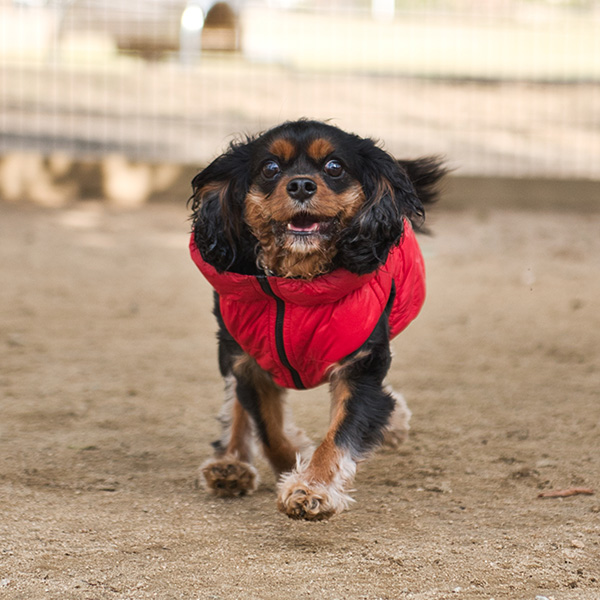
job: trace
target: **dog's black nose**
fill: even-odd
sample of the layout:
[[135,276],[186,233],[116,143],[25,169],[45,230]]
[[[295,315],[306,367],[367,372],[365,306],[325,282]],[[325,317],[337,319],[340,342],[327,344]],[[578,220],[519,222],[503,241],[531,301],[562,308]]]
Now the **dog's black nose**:
[[287,192],[291,198],[300,202],[304,202],[314,195],[317,190],[317,185],[314,180],[307,178],[293,178],[287,185]]

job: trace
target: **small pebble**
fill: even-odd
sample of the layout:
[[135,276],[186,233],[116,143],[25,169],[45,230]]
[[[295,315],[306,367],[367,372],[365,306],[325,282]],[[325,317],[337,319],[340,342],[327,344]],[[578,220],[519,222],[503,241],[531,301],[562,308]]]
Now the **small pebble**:
[[572,540],[571,543],[571,547],[581,549],[585,548],[585,544],[582,541],[578,540]]

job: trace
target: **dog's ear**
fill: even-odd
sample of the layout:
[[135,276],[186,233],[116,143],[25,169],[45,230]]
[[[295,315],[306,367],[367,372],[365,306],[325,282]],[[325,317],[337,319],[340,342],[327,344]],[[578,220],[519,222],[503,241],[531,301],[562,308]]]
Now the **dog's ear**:
[[243,220],[244,201],[248,191],[250,179],[250,142],[245,142],[231,145],[228,151],[217,158],[192,180],[193,194],[188,203],[191,207],[194,239],[203,259],[221,272],[229,269],[241,259],[248,242],[249,231],[241,231],[245,226]]
[[[448,170],[444,165],[443,159],[438,156],[430,156],[412,160],[399,160],[398,163],[408,176],[416,192],[417,196],[423,205],[431,204],[437,201],[439,193],[437,186],[440,180],[447,174]],[[420,223],[412,223],[418,229]]]
[[347,227],[342,232],[338,245],[337,264],[357,274],[369,273],[386,262],[389,251],[400,242],[404,229],[404,220],[409,219],[417,227],[424,222],[424,207],[416,189],[411,180],[411,173],[419,178],[424,178],[427,170],[427,161],[407,161],[399,162],[369,139],[364,139],[359,142],[355,177],[359,178],[365,198],[364,203]]

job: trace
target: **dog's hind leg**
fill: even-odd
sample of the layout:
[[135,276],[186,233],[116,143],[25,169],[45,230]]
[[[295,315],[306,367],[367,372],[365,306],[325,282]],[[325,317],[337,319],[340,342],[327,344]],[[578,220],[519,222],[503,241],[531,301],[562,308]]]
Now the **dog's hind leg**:
[[389,448],[396,449],[406,441],[410,427],[409,422],[412,415],[402,394],[396,392],[389,386],[385,389],[394,399],[395,403],[394,408],[384,432],[384,436],[383,445]]

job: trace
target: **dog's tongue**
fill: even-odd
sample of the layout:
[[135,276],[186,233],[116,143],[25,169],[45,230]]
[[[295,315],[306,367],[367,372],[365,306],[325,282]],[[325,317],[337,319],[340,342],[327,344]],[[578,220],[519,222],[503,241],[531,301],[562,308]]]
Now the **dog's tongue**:
[[307,215],[300,215],[295,217],[289,222],[287,226],[288,230],[298,232],[309,233],[318,231],[319,227],[319,223],[309,216]]

